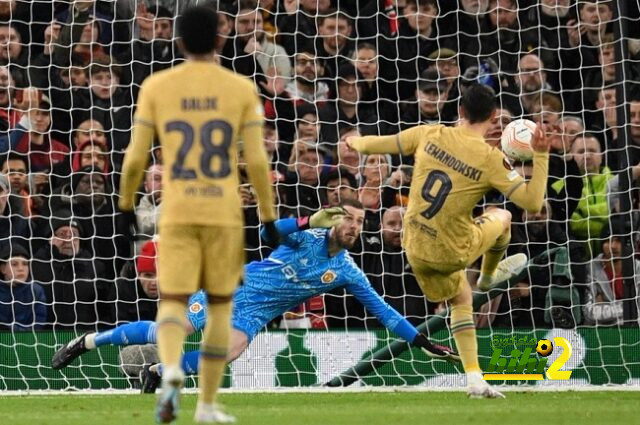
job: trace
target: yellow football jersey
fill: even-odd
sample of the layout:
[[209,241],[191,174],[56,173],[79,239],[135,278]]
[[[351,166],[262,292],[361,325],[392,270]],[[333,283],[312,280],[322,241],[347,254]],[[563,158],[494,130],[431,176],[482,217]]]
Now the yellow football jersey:
[[139,184],[155,136],[161,145],[164,167],[161,224],[240,226],[244,223],[238,192],[237,153],[239,140],[244,141],[244,152],[250,179],[258,195],[262,220],[276,219],[268,172],[268,165],[262,139],[263,111],[254,86],[248,79],[239,76],[211,62],[188,61],[178,66],[152,75],[143,82],[139,95],[132,140],[126,154],[123,169],[120,206],[126,210],[132,208],[135,189]]
[[470,249],[478,235],[473,226],[472,210],[490,189],[495,188],[510,198],[518,191],[515,202],[520,203],[524,199],[525,207],[542,201],[547,171],[547,154],[535,154],[534,163],[539,168],[535,182],[526,185],[523,179],[511,166],[501,151],[486,144],[482,135],[464,127],[448,127],[441,125],[423,125],[406,130],[395,136],[357,138],[351,145],[358,151],[372,153],[388,152],[414,155],[415,161],[407,211],[404,218],[403,246],[409,255],[429,262],[462,267],[469,261]]

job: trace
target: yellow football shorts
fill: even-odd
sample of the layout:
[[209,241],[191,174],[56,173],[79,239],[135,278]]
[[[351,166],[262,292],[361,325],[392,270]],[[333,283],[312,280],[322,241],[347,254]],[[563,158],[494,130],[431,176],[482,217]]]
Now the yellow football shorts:
[[158,257],[158,276],[160,292],[165,294],[182,295],[190,295],[202,288],[210,295],[227,296],[233,294],[242,276],[245,261],[244,250],[244,231],[242,227],[204,226],[186,225],[164,225],[159,228]]
[[[439,302],[452,299],[462,291],[464,285],[468,285],[465,269],[457,266],[440,264],[423,260],[407,253],[407,257],[418,283],[426,297],[433,302]],[[472,243],[470,248],[469,259],[467,266],[471,265],[478,258],[494,246],[498,238],[503,232],[503,226],[500,220],[489,212],[477,218],[474,222]]]

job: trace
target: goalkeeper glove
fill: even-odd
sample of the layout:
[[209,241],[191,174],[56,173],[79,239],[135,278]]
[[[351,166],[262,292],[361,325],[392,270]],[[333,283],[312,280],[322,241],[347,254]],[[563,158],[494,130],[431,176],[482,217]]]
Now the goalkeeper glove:
[[453,349],[449,347],[437,344],[432,343],[423,333],[419,333],[415,338],[411,345],[418,347],[428,356],[432,358],[437,358],[446,360],[452,362],[460,362],[460,355]]
[[269,221],[263,223],[265,234],[266,232],[266,241],[271,247],[275,249],[280,243],[280,234],[277,229],[275,225],[275,221]]
[[308,224],[310,228],[331,228],[339,224],[347,213],[345,209],[341,207],[333,207],[331,208],[323,209],[317,212],[310,216]]

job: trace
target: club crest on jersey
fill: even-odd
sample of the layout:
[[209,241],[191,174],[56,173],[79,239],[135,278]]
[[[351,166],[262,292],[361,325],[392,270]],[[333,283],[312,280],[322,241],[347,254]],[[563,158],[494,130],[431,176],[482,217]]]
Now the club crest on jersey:
[[335,281],[337,275],[334,271],[330,270],[327,270],[321,277],[321,281],[326,284],[329,284]]
[[201,311],[203,307],[202,306],[199,302],[192,303],[189,307],[190,312],[195,314]]

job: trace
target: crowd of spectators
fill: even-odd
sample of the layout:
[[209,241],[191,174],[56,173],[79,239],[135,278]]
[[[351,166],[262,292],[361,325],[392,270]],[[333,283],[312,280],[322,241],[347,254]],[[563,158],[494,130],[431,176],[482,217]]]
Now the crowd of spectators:
[[[622,318],[623,285],[620,240],[630,230],[609,220],[621,207],[621,196],[630,197],[634,211],[640,210],[640,99],[639,28],[632,27],[623,50],[627,55],[624,90],[631,114],[623,127],[618,124],[616,91],[623,82],[616,77],[616,43],[612,0],[362,0],[353,2],[324,0],[219,0],[218,63],[254,80],[265,109],[264,135],[281,217],[305,215],[348,198],[359,199],[366,208],[365,229],[352,254],[384,299],[416,324],[445,307],[425,301],[401,248],[402,219],[412,178],[412,157],[382,155],[361,156],[345,147],[344,138],[357,134],[392,134],[419,124],[456,125],[459,95],[472,83],[488,84],[497,92],[498,113],[485,141],[498,148],[502,128],[512,120],[523,116],[543,125],[552,142],[547,200],[542,211],[534,216],[521,211],[498,193],[488,195],[478,210],[499,203],[511,211],[514,218],[510,251],[545,257],[519,284],[483,308],[478,325],[573,327],[582,324],[617,324]],[[129,227],[117,208],[119,174],[130,135],[139,87],[148,75],[179,64],[183,60],[174,35],[175,15],[198,0],[116,0],[39,1],[7,0],[0,5],[0,327],[14,329],[90,329],[130,320],[153,319],[158,295],[154,257],[158,217],[162,209],[162,151],[154,147],[136,209],[137,226]],[[287,317],[313,327],[374,327],[379,325],[346,294],[338,291],[309,301]],[[245,212],[247,261],[261,259],[270,252],[259,238],[259,222],[254,193],[247,181],[240,156],[240,194]],[[621,192],[624,162],[626,158],[635,186],[630,192]],[[531,176],[531,164],[516,164],[521,175]],[[626,150],[619,142],[624,131],[630,136]]]

